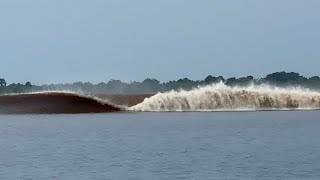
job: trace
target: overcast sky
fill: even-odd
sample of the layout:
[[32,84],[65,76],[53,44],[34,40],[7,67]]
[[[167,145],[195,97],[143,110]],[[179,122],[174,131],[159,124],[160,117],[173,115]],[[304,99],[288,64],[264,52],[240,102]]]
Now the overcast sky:
[[0,0],[0,77],[4,77],[10,82],[23,82],[30,81],[36,84],[49,83],[83,81],[101,82],[111,79],[119,79],[124,81],[141,80],[150,77],[164,81],[186,77],[193,79],[204,79],[209,73],[216,76],[221,75],[227,77],[249,75],[261,77],[269,73],[282,70],[299,72],[305,76],[320,75],[320,0],[314,0],[154,0]]

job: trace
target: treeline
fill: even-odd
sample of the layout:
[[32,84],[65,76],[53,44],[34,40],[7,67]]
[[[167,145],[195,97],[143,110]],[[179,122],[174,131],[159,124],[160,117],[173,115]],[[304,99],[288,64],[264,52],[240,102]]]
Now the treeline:
[[215,83],[222,82],[229,86],[246,86],[252,84],[267,84],[285,87],[288,86],[300,86],[316,90],[320,90],[320,79],[317,75],[309,78],[302,76],[298,73],[292,72],[289,73],[285,72],[277,72],[270,74],[263,78],[254,78],[253,76],[239,77],[241,78],[232,77],[227,79],[221,76],[216,77],[209,75],[203,80],[191,80],[187,78],[166,82],[162,83],[156,79],[148,78],[141,82],[136,82],[136,81],[129,83],[123,82],[119,80],[111,80],[106,83],[102,82],[98,84],[93,84],[89,82],[80,82],[64,84],[57,84],[37,86],[33,85],[29,82],[22,84],[15,84],[15,83],[7,85],[4,79],[0,79],[0,94],[21,93],[35,91],[48,91],[67,90],[88,93],[95,93],[99,94],[106,93],[150,93],[163,92],[173,90],[181,90],[179,89],[189,90],[199,86],[203,86]]
[[14,83],[7,85],[7,83],[5,79],[0,79],[0,94],[6,94],[19,93],[28,92],[32,92],[36,87],[31,84],[30,82],[26,82],[25,84],[18,83]]

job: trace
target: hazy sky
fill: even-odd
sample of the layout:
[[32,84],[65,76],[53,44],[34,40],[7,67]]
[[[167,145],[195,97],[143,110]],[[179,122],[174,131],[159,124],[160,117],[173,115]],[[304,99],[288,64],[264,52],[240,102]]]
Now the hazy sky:
[[4,77],[10,82],[21,82],[30,81],[37,84],[63,82],[86,81],[98,82],[113,79],[120,79],[124,81],[141,80],[147,77],[152,77],[164,81],[186,77],[193,79],[204,79],[208,74],[217,75],[222,75],[226,77],[249,75],[261,77],[271,72],[284,70],[289,71],[295,71],[307,76],[320,74],[320,0],[314,0],[154,0],[0,0],[0,77]]

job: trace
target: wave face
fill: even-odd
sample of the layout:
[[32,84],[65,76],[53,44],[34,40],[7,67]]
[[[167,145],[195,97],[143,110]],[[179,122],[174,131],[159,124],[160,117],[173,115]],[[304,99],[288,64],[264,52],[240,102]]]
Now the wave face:
[[273,87],[266,85],[255,86],[253,85],[246,87],[230,87],[221,83],[204,87],[200,87],[190,91],[174,91],[163,93],[159,93],[149,98],[147,98],[141,103],[130,108],[131,111],[239,111],[270,110],[305,110],[320,109],[320,93],[301,88],[283,88]]
[[0,96],[0,114],[62,114],[85,113],[95,113],[116,112],[124,109],[120,106],[114,105],[108,101],[95,97],[81,95],[79,94],[67,92],[40,92],[36,93],[22,94],[14,95],[10,95]]

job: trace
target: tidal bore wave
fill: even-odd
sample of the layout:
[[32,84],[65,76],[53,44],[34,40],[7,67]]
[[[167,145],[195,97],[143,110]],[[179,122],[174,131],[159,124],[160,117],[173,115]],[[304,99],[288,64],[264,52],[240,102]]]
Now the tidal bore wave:
[[110,95],[106,94],[91,96],[83,95],[71,92],[41,92],[25,94],[11,95],[0,96],[0,114],[64,114],[87,113],[106,113],[111,112],[134,111],[164,112],[171,111],[252,111],[275,110],[320,110],[320,92],[313,91],[302,88],[285,88],[271,87],[266,85],[242,87],[230,87],[221,83],[204,87],[200,87],[189,91],[172,91],[163,93],[159,93],[155,95],[148,94],[132,95]]
[[120,106],[115,105],[106,100],[101,99],[96,97],[87,96],[74,93],[64,92],[42,92],[38,93],[22,94],[14,95],[10,95],[0,96],[0,114],[63,114],[86,113],[96,113],[117,112],[125,109]]
[[189,91],[180,90],[182,91],[174,91],[163,93],[159,93],[149,98],[147,98],[141,103],[128,109],[132,111],[251,111],[274,110],[313,110],[320,109],[320,93],[302,88],[285,88],[271,87],[266,85],[242,87],[230,87],[221,83],[204,87],[200,87]]

